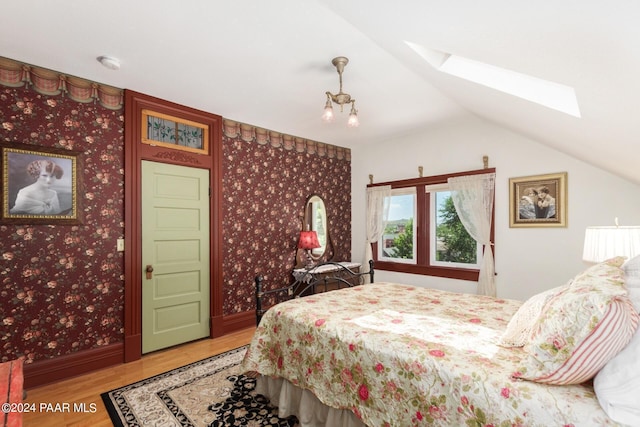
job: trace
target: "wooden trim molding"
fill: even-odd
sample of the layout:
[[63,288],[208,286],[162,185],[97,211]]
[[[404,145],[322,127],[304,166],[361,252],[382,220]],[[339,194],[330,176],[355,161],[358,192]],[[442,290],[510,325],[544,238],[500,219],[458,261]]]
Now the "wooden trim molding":
[[255,323],[256,315],[255,310],[252,310],[239,313],[235,313],[231,315],[223,316],[220,323],[218,324],[222,325],[222,334],[224,335],[240,330],[251,327],[255,327]]
[[[114,344],[55,358],[24,365],[24,389],[32,388],[92,372],[101,369],[121,364],[130,356],[130,361],[139,359],[142,353],[141,344],[141,334],[127,336],[124,342]],[[236,331],[255,326],[255,311],[247,311],[227,316],[219,315],[211,318],[212,322],[212,338],[226,335]],[[126,355],[127,350],[130,354]]]
[[[212,338],[223,334],[225,328],[218,323],[223,313],[222,240],[222,117],[129,90],[125,90],[125,229],[125,247],[124,260],[125,268],[124,313],[125,337],[124,362],[138,360],[142,355],[141,339],[142,335],[142,298],[141,279],[142,275],[141,174],[141,161],[146,160],[207,169],[210,171],[210,231],[211,276],[210,281],[210,317],[211,321],[210,334]],[[209,152],[205,154],[171,149],[165,146],[157,146],[143,143],[141,139],[142,113],[143,108],[149,110],[203,124],[209,126],[208,141]]]
[[122,363],[123,359],[124,345],[122,343],[113,344],[75,353],[24,365],[24,388],[27,389],[69,378],[70,377],[88,373],[93,371]]

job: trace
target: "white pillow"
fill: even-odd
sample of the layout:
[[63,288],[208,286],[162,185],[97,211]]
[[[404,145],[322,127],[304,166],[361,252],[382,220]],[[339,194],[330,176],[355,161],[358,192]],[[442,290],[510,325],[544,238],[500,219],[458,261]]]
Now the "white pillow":
[[640,427],[640,400],[637,395],[640,388],[640,327],[636,331],[628,345],[613,358],[599,371],[594,380],[594,389],[600,404],[609,417],[616,422]]
[[628,288],[628,295],[635,309],[640,313],[640,288]]
[[625,276],[625,285],[629,288],[640,288],[640,256],[636,256],[630,260],[625,263],[622,268],[623,268]]

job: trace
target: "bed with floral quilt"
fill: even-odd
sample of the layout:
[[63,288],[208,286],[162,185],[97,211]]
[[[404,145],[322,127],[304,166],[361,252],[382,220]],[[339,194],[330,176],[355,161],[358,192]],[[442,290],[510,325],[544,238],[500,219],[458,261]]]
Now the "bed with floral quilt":
[[384,282],[372,283],[286,301],[274,306],[264,314],[245,357],[244,368],[259,373],[259,390],[278,406],[281,416],[297,415],[301,425],[436,426],[606,426],[622,424],[613,420],[595,394],[593,378],[627,346],[638,326],[638,311],[633,306],[624,282],[622,259],[593,266],[566,284],[535,296],[525,302]]

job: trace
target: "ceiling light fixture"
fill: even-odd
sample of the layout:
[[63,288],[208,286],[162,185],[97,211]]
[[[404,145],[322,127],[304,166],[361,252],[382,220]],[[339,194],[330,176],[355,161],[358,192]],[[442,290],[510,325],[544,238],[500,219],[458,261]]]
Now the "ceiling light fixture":
[[108,56],[100,56],[96,58],[104,67],[105,67],[112,70],[119,70],[120,68],[120,60],[116,58]]
[[340,104],[340,110],[342,113],[344,104],[351,104],[351,108],[348,119],[347,124],[350,127],[359,127],[359,122],[355,106],[355,99],[352,99],[350,95],[342,91],[342,75],[344,68],[349,62],[348,58],[344,57],[337,57],[332,60],[332,63],[336,68],[339,75],[339,92],[335,95],[328,91],[326,93],[327,99],[322,117],[325,122],[331,122],[334,120],[334,116],[332,103]]

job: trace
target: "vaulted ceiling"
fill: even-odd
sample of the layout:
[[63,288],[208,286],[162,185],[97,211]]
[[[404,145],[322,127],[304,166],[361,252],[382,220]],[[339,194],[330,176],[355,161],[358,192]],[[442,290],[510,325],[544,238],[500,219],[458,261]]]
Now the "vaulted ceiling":
[[[263,1],[158,0],[153,2],[122,0],[46,1],[24,0],[3,3],[1,10],[0,55],[117,87],[128,88],[220,115],[238,121],[326,143],[351,147],[389,139],[394,135],[415,132],[459,116],[473,114],[640,184],[640,107],[640,2],[629,0],[561,0],[542,2],[503,0],[415,0],[394,2],[365,0],[285,0]],[[581,114],[579,118],[437,71],[406,43],[460,56],[574,88]],[[346,128],[348,108],[331,125],[320,121],[327,91],[338,92],[338,75],[330,60],[345,55],[350,61],[343,74],[344,91],[355,97],[361,125],[354,129]],[[107,70],[95,60],[98,55],[112,55],[121,61],[120,71]]]

